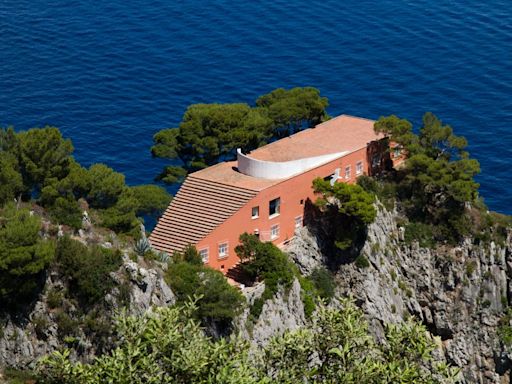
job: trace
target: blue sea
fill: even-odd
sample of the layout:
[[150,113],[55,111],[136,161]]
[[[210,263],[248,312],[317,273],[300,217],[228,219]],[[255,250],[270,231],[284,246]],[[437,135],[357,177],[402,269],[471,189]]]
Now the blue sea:
[[0,126],[12,125],[19,129],[48,125],[58,126],[75,144],[75,157],[84,165],[103,162],[126,175],[129,184],[150,183],[167,161],[151,158],[152,135],[161,129],[176,126],[188,104],[203,102],[254,102],[256,97],[278,87],[315,86],[330,100],[329,113],[334,115],[343,113],[373,118],[394,113],[419,125],[423,112],[432,111],[470,141],[470,151],[481,163],[481,192],[491,209],[512,214],[512,6],[511,0],[463,1],[413,0],[352,1],[308,0],[239,1],[87,0],[0,0]]

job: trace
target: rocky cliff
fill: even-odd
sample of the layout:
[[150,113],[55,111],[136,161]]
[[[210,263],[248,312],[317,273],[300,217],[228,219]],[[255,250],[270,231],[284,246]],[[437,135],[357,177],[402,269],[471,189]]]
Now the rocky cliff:
[[[51,272],[46,280],[44,291],[28,312],[14,316],[10,315],[2,319],[0,331],[0,366],[8,366],[22,369],[33,368],[39,358],[55,350],[70,347],[83,360],[90,360],[98,351],[98,343],[86,333],[76,321],[81,315],[79,309],[71,302],[64,302],[59,309],[52,309],[49,303],[49,293],[62,291],[66,288],[56,272]],[[120,270],[111,275],[118,284],[105,299],[105,305],[95,321],[111,323],[113,317],[120,306],[118,301],[120,287],[126,284],[130,298],[127,310],[134,314],[140,314],[150,309],[153,305],[160,306],[172,305],[175,301],[174,295],[163,279],[161,271],[156,269],[147,269],[126,258]],[[78,335],[72,338],[59,337],[59,328],[66,324],[76,328]],[[62,313],[66,313],[66,323],[62,319]]]
[[[499,245],[494,243],[474,245],[469,239],[456,248],[440,245],[435,249],[420,248],[417,243],[407,244],[403,241],[403,231],[397,224],[397,212],[389,212],[380,207],[377,219],[368,229],[367,239],[360,253],[370,262],[367,268],[358,268],[355,263],[342,264],[336,272],[337,296],[351,295],[364,310],[370,322],[372,331],[378,336],[383,333],[383,324],[391,322],[399,322],[411,315],[420,320],[440,343],[440,358],[461,369],[466,383],[510,383],[511,357],[499,340],[497,333],[498,325],[512,298],[512,236],[510,232],[505,244]],[[314,268],[329,261],[321,251],[320,240],[305,227],[288,247],[288,253],[306,275]]]
[[[335,266],[336,296],[352,296],[365,311],[375,336],[382,335],[386,323],[402,321],[412,315],[425,325],[439,345],[438,357],[462,369],[465,383],[509,383],[512,357],[497,335],[497,329],[512,298],[512,232],[501,246],[493,243],[475,245],[469,240],[455,248],[440,244],[436,249],[420,248],[417,243],[408,244],[403,241],[403,232],[397,223],[399,216],[380,207],[376,221],[369,227],[366,242],[362,245],[361,253],[368,261],[366,268],[352,262],[336,263],[324,250],[322,235],[303,227],[285,249],[304,275],[308,275],[318,266]],[[21,367],[32,367],[37,358],[70,342],[57,338],[57,314],[47,306],[47,294],[43,294],[24,318],[4,318],[0,342],[0,364]],[[271,300],[267,300],[257,321],[248,320],[248,308],[235,322],[235,329],[256,344],[264,344],[272,335],[307,324],[302,301],[300,284],[296,280],[290,289],[281,291]],[[174,304],[174,295],[164,281],[158,268],[146,268],[126,259],[120,270],[114,274],[118,285],[106,300],[113,313],[117,307],[117,288],[128,282],[131,313],[141,313],[155,306]],[[95,346],[84,333],[80,335],[77,350],[86,358],[93,356],[96,351]],[[250,304],[263,293],[263,284],[242,289]],[[47,277],[46,291],[61,288],[61,283],[55,274]],[[41,322],[45,325],[43,331],[37,329]]]

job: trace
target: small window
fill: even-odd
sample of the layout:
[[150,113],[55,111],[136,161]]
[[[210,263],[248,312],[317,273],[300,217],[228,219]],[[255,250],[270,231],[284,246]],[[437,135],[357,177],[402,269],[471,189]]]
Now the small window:
[[273,240],[278,238],[279,236],[279,225],[276,224],[276,225],[271,226],[271,239]]
[[301,228],[303,225],[303,216],[299,216],[295,218],[295,228]]
[[301,199],[300,201],[300,205],[304,205],[304,199]]
[[228,257],[228,243],[220,243],[218,247],[218,257],[219,259]]
[[350,179],[351,177],[351,166],[347,166],[346,168],[345,166],[345,179]]
[[271,200],[269,203],[269,216],[276,216],[280,214],[280,198],[278,198]]
[[204,264],[208,263],[209,259],[209,252],[208,248],[204,248],[199,251],[199,254]]
[[254,206],[256,207],[252,207],[252,218],[255,219],[259,217],[259,206]]
[[361,161],[357,162],[356,167],[356,175],[359,175],[363,173],[363,163],[364,162]]
[[397,158],[401,156],[402,151],[400,146],[396,146],[395,148],[394,146],[393,154],[394,152],[394,157]]

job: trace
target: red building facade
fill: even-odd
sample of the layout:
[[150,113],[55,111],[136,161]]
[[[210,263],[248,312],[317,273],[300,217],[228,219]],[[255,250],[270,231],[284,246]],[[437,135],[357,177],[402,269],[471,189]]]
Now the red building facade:
[[224,162],[189,175],[150,236],[151,246],[157,250],[171,253],[182,250],[190,243],[197,248],[205,263],[213,268],[226,272],[240,261],[234,251],[240,235],[245,232],[257,234],[262,241],[271,241],[277,245],[285,243],[293,237],[296,229],[303,225],[305,202],[317,199],[311,185],[315,178],[328,178],[334,181],[353,183],[359,175],[372,174],[381,168],[386,161],[396,165],[403,161],[403,153],[393,145],[390,152],[387,140],[373,131],[374,121],[345,115],[341,115],[317,126],[272,143],[246,154],[239,152],[237,161]]

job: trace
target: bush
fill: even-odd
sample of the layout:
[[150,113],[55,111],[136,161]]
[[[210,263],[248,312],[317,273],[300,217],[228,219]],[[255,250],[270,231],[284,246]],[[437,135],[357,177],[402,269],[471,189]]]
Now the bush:
[[[240,312],[244,299],[240,292],[229,284],[221,272],[217,271],[205,266],[197,264],[197,260],[193,257],[189,259],[196,263],[195,264],[185,261],[179,261],[176,263],[170,264],[166,273],[165,279],[177,297],[178,302],[183,303],[195,297],[199,297],[197,301],[197,307],[196,316],[203,321],[212,321],[229,322]],[[190,255],[195,254],[190,249]],[[185,259],[184,254],[179,257]]]
[[120,251],[103,248],[99,246],[95,246],[87,247],[79,242],[71,239],[66,236],[59,240],[57,247],[57,260],[59,269],[63,275],[69,277],[70,294],[80,300],[80,302],[87,306],[91,305],[103,299],[106,294],[113,288],[113,281],[109,274],[117,269],[122,265],[122,257]]
[[37,316],[32,319],[32,323],[34,327],[37,337],[41,339],[45,339],[46,337],[46,331],[49,325],[49,323],[46,317],[42,316]]
[[48,307],[51,309],[53,309],[57,308],[61,306],[63,302],[63,294],[62,292],[55,289],[50,289],[47,294],[47,299],[46,299]]
[[355,261],[355,265],[359,268],[364,269],[362,268],[367,268],[371,265],[370,264],[368,260],[364,255],[360,254],[360,255],[356,257]]
[[311,274],[310,278],[314,285],[319,296],[324,299],[328,302],[334,297],[335,289],[335,285],[334,281],[333,276],[327,269],[323,268],[316,268]]
[[75,229],[80,229],[82,225],[82,212],[78,203],[76,200],[58,197],[53,205],[49,209],[50,214],[53,220],[54,220],[58,223],[67,225]]
[[431,225],[419,222],[412,222],[405,225],[404,239],[406,243],[410,244],[414,241],[418,241],[419,245],[422,247],[433,247],[435,244],[433,232]]
[[72,319],[67,313],[63,312],[59,312],[56,317],[56,321],[58,328],[58,335],[60,340],[63,341],[67,337],[72,336],[76,336],[76,332],[79,324],[76,320]]

